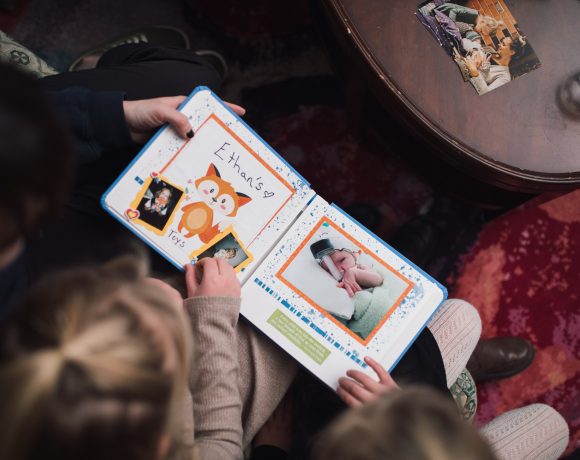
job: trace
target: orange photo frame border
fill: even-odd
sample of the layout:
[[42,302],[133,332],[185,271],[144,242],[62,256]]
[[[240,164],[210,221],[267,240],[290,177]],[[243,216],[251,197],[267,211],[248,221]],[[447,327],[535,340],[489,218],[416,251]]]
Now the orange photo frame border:
[[184,188],[176,185],[159,174],[158,176],[154,178],[150,176],[144,182],[137,194],[135,199],[129,205],[132,210],[136,210],[143,198],[148,188],[155,179],[162,181],[183,193],[175,205],[174,209],[161,230],[142,220],[140,215],[133,219],[128,219],[129,221],[143,226],[147,229],[160,236],[164,236],[168,228],[172,224],[179,207],[179,206],[184,199],[186,194]]
[[237,233],[233,230],[233,226],[229,226],[224,232],[220,233],[207,243],[200,248],[197,249],[190,253],[188,257],[191,260],[207,250],[229,235],[231,234],[233,236],[237,243],[247,256],[247,259],[242,262],[234,268],[235,272],[239,272],[240,271],[247,266],[254,260],[253,256],[242,243]]
[[[214,121],[232,137],[275,177],[291,192],[289,196],[268,221],[257,233],[246,247],[250,247],[255,240],[279,213],[281,209],[285,207],[288,202],[297,191],[277,172],[269,165],[230,128],[213,112],[199,125],[199,126],[195,131],[197,134],[210,120]],[[194,135],[194,138],[186,140],[176,153],[174,154],[160,171],[159,174],[163,174],[175,159],[179,156],[190,141],[196,137]]]
[[[415,284],[380,259],[371,251],[357,241],[327,217],[322,217],[275,275],[284,284],[303,298],[312,306],[322,313],[341,329],[363,345],[367,345],[412,289]],[[407,283],[407,287],[367,337],[363,339],[337,320],[327,311],[290,282],[283,277],[284,272],[315,234],[325,223],[329,225],[356,246],[393,274]]]

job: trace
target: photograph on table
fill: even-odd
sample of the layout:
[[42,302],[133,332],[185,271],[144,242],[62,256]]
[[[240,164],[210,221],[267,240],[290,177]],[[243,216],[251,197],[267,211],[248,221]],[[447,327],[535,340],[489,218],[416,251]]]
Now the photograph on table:
[[360,342],[365,344],[369,341],[411,290],[413,283],[382,261],[327,218],[322,218],[276,275],[280,280]]
[[533,49],[504,0],[471,0],[451,2],[445,2],[441,0],[432,0],[421,4],[415,14],[420,21],[430,32],[459,68],[464,81],[469,81],[480,95],[484,94],[501,86],[518,77],[537,69],[541,64]]

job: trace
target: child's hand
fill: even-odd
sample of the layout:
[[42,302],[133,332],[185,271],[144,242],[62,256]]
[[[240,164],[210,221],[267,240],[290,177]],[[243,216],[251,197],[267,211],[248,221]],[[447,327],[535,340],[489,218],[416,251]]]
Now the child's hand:
[[339,385],[337,389],[337,394],[348,406],[352,407],[376,400],[382,394],[395,389],[399,389],[399,387],[386,370],[377,362],[370,357],[366,357],[365,361],[376,373],[379,378],[378,383],[363,372],[356,370],[351,370],[347,371],[347,376],[351,378],[341,377],[339,380]]
[[239,281],[233,268],[224,259],[204,258],[194,265],[185,265],[185,275],[188,297],[207,296],[217,296],[240,297],[241,290]]
[[358,283],[356,279],[356,268],[351,268],[344,272],[342,280],[336,286],[346,290],[349,297],[354,297],[355,293],[361,291],[362,289]]

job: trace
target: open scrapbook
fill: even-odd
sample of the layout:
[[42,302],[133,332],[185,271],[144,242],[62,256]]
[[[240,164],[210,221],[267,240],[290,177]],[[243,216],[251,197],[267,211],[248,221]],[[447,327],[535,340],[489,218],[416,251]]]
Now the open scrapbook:
[[103,196],[102,205],[114,217],[180,269],[205,257],[221,257],[235,268],[242,284],[242,315],[333,389],[347,369],[357,368],[372,375],[363,358],[368,355],[376,359],[387,369],[392,369],[446,297],[445,288],[338,208],[317,195],[307,182],[264,141],[207,88],[199,86],[179,109],[190,119],[195,132],[193,139],[182,139],[167,125],[156,134]]

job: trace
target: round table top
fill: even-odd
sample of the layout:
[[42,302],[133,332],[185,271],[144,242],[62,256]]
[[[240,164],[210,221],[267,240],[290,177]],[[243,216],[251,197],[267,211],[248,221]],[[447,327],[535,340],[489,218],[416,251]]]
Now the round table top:
[[447,143],[458,159],[477,167],[480,179],[490,172],[496,184],[523,190],[547,190],[580,186],[580,121],[562,111],[558,102],[558,90],[566,79],[580,72],[580,0],[546,0],[542,1],[510,0],[508,5],[519,26],[528,39],[541,63],[540,67],[484,95],[479,96],[469,82],[464,82],[457,66],[414,14],[419,2],[407,0],[326,0],[326,5],[332,9],[347,36],[379,79],[383,88],[393,94],[414,117],[416,121]]

